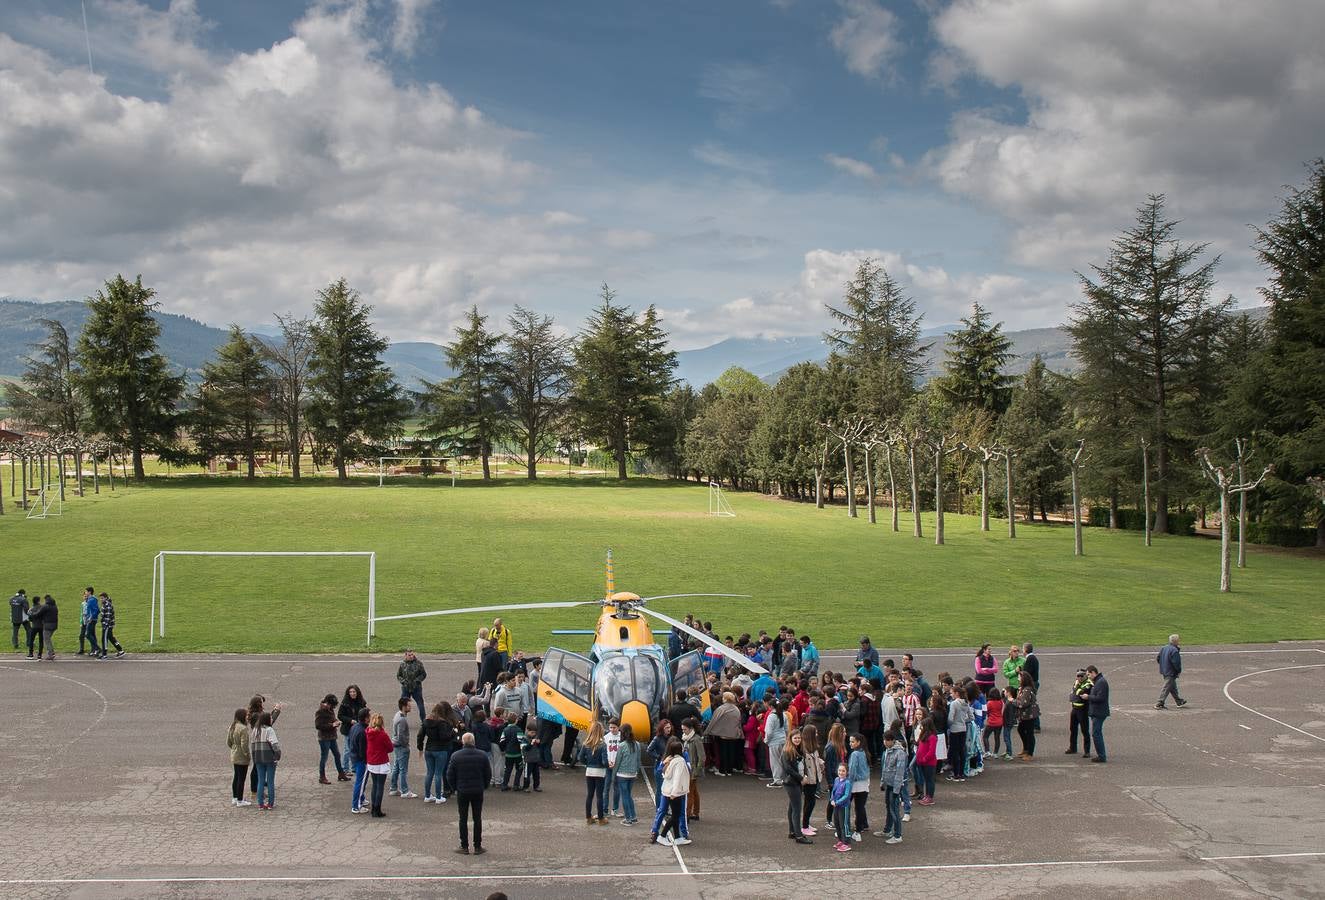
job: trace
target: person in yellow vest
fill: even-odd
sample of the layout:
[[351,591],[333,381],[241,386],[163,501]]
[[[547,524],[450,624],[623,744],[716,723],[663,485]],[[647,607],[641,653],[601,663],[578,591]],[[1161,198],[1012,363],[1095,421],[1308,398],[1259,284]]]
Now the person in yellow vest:
[[504,626],[501,618],[495,618],[489,633],[489,638],[493,646],[498,652],[502,671],[505,671],[508,665],[513,647],[513,641],[510,629]]
[[1093,683],[1085,669],[1078,669],[1073,687],[1070,694],[1071,711],[1069,741],[1069,748],[1064,752],[1073,756],[1077,751],[1079,733],[1083,744],[1084,756],[1089,757],[1091,753],[1091,740],[1087,704]]

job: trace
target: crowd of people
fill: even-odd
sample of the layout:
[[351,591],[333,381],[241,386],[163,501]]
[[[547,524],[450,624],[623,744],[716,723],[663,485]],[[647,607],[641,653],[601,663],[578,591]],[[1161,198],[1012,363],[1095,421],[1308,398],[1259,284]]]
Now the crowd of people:
[[[960,785],[995,761],[1030,763],[1039,757],[1041,665],[1031,643],[1012,646],[1001,660],[986,643],[973,655],[969,672],[925,673],[910,654],[885,660],[864,636],[848,671],[829,671],[810,637],[790,629],[722,640],[730,650],[769,670],[757,676],[674,628],[667,645],[669,657],[703,648],[709,706],[698,687],[675,693],[646,744],[618,720],[595,721],[585,733],[538,715],[537,694],[541,660],[514,649],[511,630],[498,619],[475,638],[475,675],[448,699],[424,705],[425,665],[410,649],[398,663],[392,708],[373,707],[357,683],[323,698],[312,719],[320,750],[318,780],[329,785],[328,760],[339,782],[350,783],[349,812],[385,818],[384,798],[418,799],[410,783],[411,759],[416,752],[425,769],[422,802],[459,807],[459,853],[482,854],[483,800],[487,790],[541,792],[544,772],[584,770],[586,826],[639,825],[635,782],[648,779],[654,807],[648,841],[665,845],[688,845],[691,825],[701,819],[702,784],[706,778],[756,777],[787,795],[787,838],[809,845],[822,828],[830,829],[835,851],[849,852],[869,834],[897,844],[917,807],[939,803],[939,781]],[[232,804],[246,807],[245,786],[261,810],[275,809],[275,771],[282,754],[275,726],[283,708],[258,695],[235,712],[228,739],[233,767]],[[1107,762],[1103,728],[1109,713],[1109,682],[1096,666],[1079,669],[1066,702],[1072,711],[1066,752]],[[1178,635],[1159,655],[1166,693],[1177,697]],[[871,794],[880,794],[882,827],[871,832]],[[689,619],[686,624],[716,639],[709,624]],[[1014,755],[1013,731],[1021,746]]]
[[[18,653],[26,646],[26,660],[55,661],[54,636],[60,625],[60,611],[58,603],[51,594],[34,593],[30,601],[25,589],[20,588],[10,599],[13,650]],[[92,586],[85,588],[80,606],[78,635],[79,649],[76,655],[101,660],[109,659],[109,648],[114,647],[116,659],[124,657],[126,652],[115,636],[116,613],[112,599],[106,592],[96,593]],[[24,643],[20,645],[20,632]]]

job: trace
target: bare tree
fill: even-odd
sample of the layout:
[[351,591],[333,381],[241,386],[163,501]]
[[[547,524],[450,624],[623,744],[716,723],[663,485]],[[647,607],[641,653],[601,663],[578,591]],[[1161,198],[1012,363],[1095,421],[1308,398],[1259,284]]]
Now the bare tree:
[[1148,547],[1152,545],[1152,538],[1151,507],[1149,485],[1149,473],[1150,469],[1149,458],[1150,441],[1144,437],[1140,441],[1142,451],[1143,475],[1142,481],[1143,487],[1143,516],[1144,544]]
[[1068,462],[1070,469],[1072,496],[1072,515],[1074,530],[1074,556],[1083,556],[1083,534],[1081,518],[1081,502],[1079,484],[1079,475],[1089,460],[1089,456],[1084,456],[1085,440],[1081,439],[1077,443],[1076,449],[1068,448],[1061,450],[1050,445],[1054,451],[1071,454]]
[[896,432],[890,431],[886,436],[883,443],[889,484],[891,511],[891,530],[899,533],[899,507],[893,463],[893,447],[899,440]]
[[[1247,526],[1247,491],[1240,491],[1239,495],[1237,568],[1246,568],[1246,557],[1245,553]],[[1239,484],[1245,483],[1245,464],[1253,454],[1248,439],[1238,438],[1234,440],[1236,454],[1237,480]]]
[[[865,460],[868,518],[870,524],[876,524],[876,514],[874,480],[874,471],[876,463],[871,460],[871,453],[876,448],[881,448],[890,454],[887,436],[883,434],[874,426],[870,426],[867,431],[862,437],[860,442],[862,446]],[[888,465],[891,471],[891,460]]]
[[854,518],[858,517],[854,483],[853,459],[851,449],[853,445],[860,442],[868,427],[863,418],[856,417],[840,422],[828,421],[820,424],[841,443],[843,453],[845,470],[845,480],[848,508],[848,516]]
[[1005,486],[1006,496],[1005,500],[1008,517],[1008,533],[1009,539],[1016,539],[1016,531],[1014,483],[1013,475],[1016,450],[1007,445],[1002,445],[999,452],[1005,463]]
[[943,462],[945,457],[962,450],[962,445],[956,441],[956,434],[939,431],[930,433],[925,440],[926,447],[934,455],[935,476],[935,509],[936,513],[935,544],[942,546],[945,542],[944,519]]
[[1231,589],[1229,518],[1229,495],[1235,493],[1244,494],[1257,488],[1264,479],[1275,470],[1273,466],[1267,466],[1254,482],[1245,482],[1223,467],[1212,465],[1209,448],[1199,448],[1196,453],[1205,477],[1216,485],[1220,495],[1221,526],[1220,593],[1228,593]]
[[988,447],[983,445],[973,446],[963,443],[960,448],[974,455],[978,454],[980,467],[981,503],[981,530],[986,532],[990,531],[989,520],[988,492],[989,470],[991,462],[1004,458],[1004,451],[997,447]]
[[925,435],[923,431],[912,426],[907,430],[898,432],[894,438],[906,454],[910,478],[911,506],[913,518],[913,536],[919,538],[923,537],[919,504],[919,475],[917,461],[917,449],[923,442]]
[[313,345],[310,319],[276,315],[282,334],[280,343],[261,341],[263,353],[274,372],[273,387],[274,406],[282,421],[288,442],[291,476],[297,482],[300,478],[300,461],[303,439],[303,427],[310,359],[313,351]]
[[815,474],[815,490],[816,508],[823,509],[825,504],[823,492],[823,485],[826,474],[828,455],[831,445],[831,438],[825,437],[821,446],[814,470]]

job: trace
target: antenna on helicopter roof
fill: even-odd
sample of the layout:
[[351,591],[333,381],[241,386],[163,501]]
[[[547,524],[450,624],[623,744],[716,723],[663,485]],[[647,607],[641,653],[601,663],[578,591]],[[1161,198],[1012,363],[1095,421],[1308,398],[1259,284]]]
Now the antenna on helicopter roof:
[[606,558],[606,590],[605,599],[610,600],[615,592],[614,589],[614,576],[612,552],[608,547]]

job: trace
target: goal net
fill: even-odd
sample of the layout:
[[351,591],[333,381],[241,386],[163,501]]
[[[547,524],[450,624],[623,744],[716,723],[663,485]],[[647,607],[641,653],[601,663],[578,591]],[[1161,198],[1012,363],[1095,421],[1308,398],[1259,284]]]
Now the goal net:
[[735,513],[730,506],[726,497],[723,493],[720,485],[716,482],[710,481],[708,485],[709,489],[709,515],[715,517],[735,517]]
[[385,456],[379,458],[379,487],[383,486],[387,478],[403,476],[428,476],[436,474],[450,477],[453,488],[459,471],[455,459],[451,457],[401,456]]
[[[149,623],[149,644],[166,635],[167,589],[167,561],[173,558],[189,558],[210,557],[231,561],[235,558],[337,558],[360,559],[367,562],[367,639],[370,644],[375,633],[376,611],[376,554],[372,551],[196,551],[162,550],[153,558],[151,600]],[[307,595],[312,596],[318,586],[331,587],[331,597],[344,596],[340,584],[327,578],[325,569],[317,576],[305,572],[303,579],[292,578],[281,583],[282,597]],[[286,610],[272,609],[268,600],[260,612],[261,618],[255,621],[255,627],[262,627],[262,621],[270,622],[276,618],[292,618],[295,612],[288,601]],[[176,580],[185,580],[190,596],[200,593],[198,573],[187,569],[182,573],[177,573]],[[204,602],[231,605],[224,614],[230,616],[241,615],[232,595],[204,597]],[[265,586],[254,583],[251,565],[244,586],[244,593],[262,598]],[[208,584],[211,592],[234,590],[234,577],[232,573],[224,585]],[[216,617],[222,614],[209,609],[210,616]],[[282,566],[285,575],[291,574],[288,567]],[[213,582],[221,580],[213,574]],[[309,603],[319,602],[315,596]]]
[[61,516],[63,512],[63,501],[61,497],[61,485],[57,482],[40,485],[35,489],[29,491],[36,496],[26,515],[26,519],[45,519],[51,516]]

